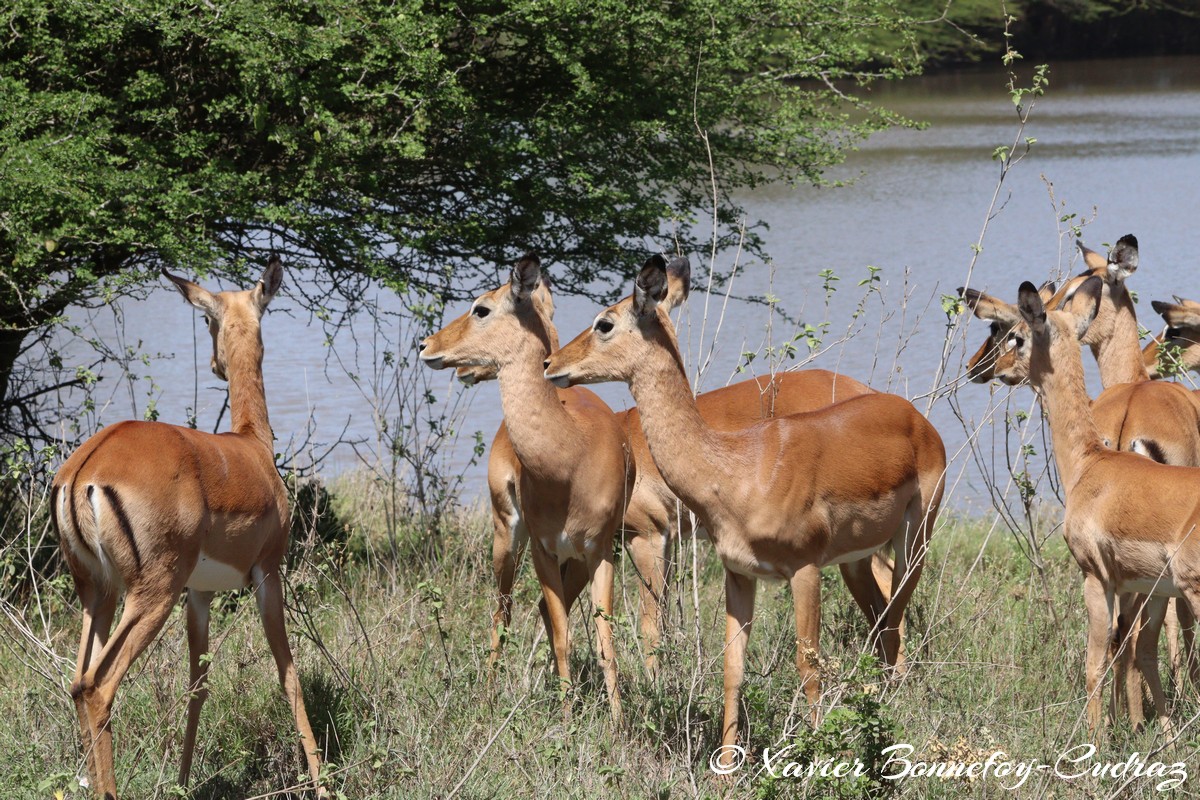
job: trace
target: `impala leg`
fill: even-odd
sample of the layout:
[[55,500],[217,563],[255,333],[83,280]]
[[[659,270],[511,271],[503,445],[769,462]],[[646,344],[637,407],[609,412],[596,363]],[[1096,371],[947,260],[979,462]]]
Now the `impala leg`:
[[[885,603],[890,603],[895,564],[892,559],[887,556],[883,549],[879,549],[872,554],[870,564],[872,573],[877,587]],[[900,649],[897,659],[900,664],[904,663],[905,622],[902,616],[899,627]]]
[[1140,727],[1144,720],[1141,673],[1134,657],[1137,647],[1137,641],[1141,625],[1138,621],[1144,610],[1146,596],[1133,593],[1118,594],[1116,600],[1110,657],[1113,663],[1114,677],[1110,707],[1110,717],[1116,720],[1120,710],[1126,709],[1133,728]]
[[738,732],[739,695],[744,676],[746,646],[748,642],[755,603],[756,580],[726,569],[726,632],[724,666],[724,713],[722,731],[722,752],[719,762],[722,767],[730,767],[733,759],[732,746],[736,744]]
[[1177,602],[1175,598],[1169,598],[1164,623],[1170,676],[1177,686],[1183,686],[1184,660],[1179,646],[1180,624],[1177,607],[1184,605]]
[[[560,565],[559,570],[563,593],[563,601],[568,619],[574,604],[588,583],[589,577],[589,568],[586,562],[578,559],[569,559]],[[550,620],[547,602],[544,597],[539,602],[539,613],[549,639],[552,640],[553,633]],[[569,652],[572,642],[568,623],[567,632],[567,647]]]
[[256,597],[267,640],[276,664],[284,694],[291,708],[311,779],[319,797],[326,797],[327,793],[321,782],[320,771],[321,762],[318,744],[311,727],[305,706],[301,687],[288,640],[285,626],[283,588],[277,565],[271,566],[256,565],[250,572],[256,589]]
[[108,641],[82,678],[77,690],[81,694],[90,730],[95,768],[95,791],[103,798],[116,797],[111,726],[111,710],[117,687],[133,662],[154,639],[169,616],[181,587],[172,587],[164,591],[141,586],[127,594],[122,616]]
[[1097,576],[1088,574],[1084,580],[1084,596],[1088,617],[1088,634],[1085,664],[1087,699],[1087,714],[1088,724],[1092,737],[1096,740],[1103,721],[1101,691],[1109,648],[1114,600],[1114,594],[1105,587]]
[[1177,578],[1183,597],[1183,601],[1177,604],[1177,609],[1184,609],[1185,605],[1187,614],[1186,621],[1182,612],[1180,616],[1181,626],[1184,631],[1185,647],[1188,657],[1193,687],[1200,688],[1200,656],[1192,646],[1193,632],[1196,619],[1200,617],[1200,582],[1191,582]]
[[665,550],[667,538],[661,532],[654,530],[639,530],[626,538],[626,547],[632,559],[639,576],[640,630],[646,648],[645,667],[652,680],[658,675],[658,649],[661,639],[661,628],[662,610],[665,606]]
[[596,647],[601,669],[603,673],[610,702],[612,720],[615,726],[621,724],[622,714],[618,683],[618,675],[613,640],[611,620],[613,605],[613,584],[614,572],[611,539],[609,545],[600,557],[592,560],[589,565],[592,583],[591,592],[595,613]]
[[928,512],[915,499],[906,513],[904,526],[901,535],[893,539],[895,560],[893,572],[891,597],[887,605],[884,623],[879,633],[885,664],[892,668],[895,676],[906,674],[907,665],[902,648],[901,635],[903,629],[904,613],[920,578],[928,546],[928,538],[933,526],[936,508]]
[[880,624],[884,617],[891,588],[891,570],[888,571],[887,592],[882,591],[877,581],[878,576],[875,572],[873,559],[865,558],[857,561],[840,564],[839,568],[848,589],[870,625],[869,641],[882,661],[884,656],[879,635]]
[[[883,614],[887,600],[879,589],[870,559],[865,558],[858,561],[839,564],[839,570],[852,597],[873,629]],[[889,577],[888,591],[890,592],[890,575]]]
[[1176,602],[1176,611],[1183,640],[1183,659],[1186,663],[1193,689],[1200,689],[1200,656],[1195,649],[1195,628],[1196,618],[1185,601],[1180,600]]
[[[567,634],[568,616],[564,598],[564,587],[558,564],[554,556],[550,555],[538,539],[534,538],[531,544],[531,553],[536,573],[542,588],[547,617],[548,627],[555,658],[557,672],[560,682],[560,690],[565,692],[570,683],[569,656],[569,646]],[[564,714],[569,713],[569,706],[564,699]]]
[[802,687],[809,703],[814,726],[819,723],[820,713],[819,637],[820,623],[820,568],[811,564],[801,568],[794,573],[790,581],[793,598],[797,640],[796,662]]
[[97,773],[93,738],[82,690],[84,676],[93,665],[107,643],[118,599],[116,591],[103,592],[81,569],[78,575],[73,572],[77,594],[80,598],[83,611],[80,641],[71,691],[79,722],[83,750],[87,759],[89,775],[92,781],[97,781]]
[[179,774],[179,785],[187,786],[191,768],[201,709],[208,696],[207,681],[209,662],[204,656],[208,654],[210,609],[214,593],[188,590],[186,607],[187,633],[189,653],[189,697],[184,741]]
[[1165,696],[1160,677],[1158,651],[1159,636],[1167,613],[1168,598],[1151,596],[1147,601],[1136,648],[1136,659],[1139,669],[1147,684],[1155,707],[1155,712],[1164,733],[1170,729],[1170,723],[1167,714]]
[[493,510],[494,531],[492,553],[494,574],[497,586],[497,609],[493,616],[493,624],[489,667],[494,669],[499,659],[502,645],[501,636],[501,626],[506,630],[511,626],[512,610],[512,594],[517,566],[522,558],[528,539],[528,532],[523,520],[518,518],[512,525],[499,513]]

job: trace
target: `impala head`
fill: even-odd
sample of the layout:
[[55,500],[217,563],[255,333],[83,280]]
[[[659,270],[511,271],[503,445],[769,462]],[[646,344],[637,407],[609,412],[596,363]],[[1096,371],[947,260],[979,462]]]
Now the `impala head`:
[[1139,259],[1137,238],[1130,233],[1119,239],[1106,257],[1085,247],[1081,242],[1076,242],[1089,269],[1081,278],[1089,274],[1101,278],[1104,285],[1104,301],[1083,343],[1095,348],[1112,336],[1114,324],[1118,312],[1124,312],[1136,319],[1132,298],[1125,285],[1125,280],[1137,270]]
[[522,257],[512,269],[509,282],[478,297],[468,311],[422,342],[420,357],[423,362],[434,369],[467,367],[481,369],[470,374],[489,377],[497,375],[504,365],[520,358],[522,343],[528,340],[524,333],[532,333],[539,342],[544,354],[550,352],[554,344],[554,329],[550,317],[553,310],[552,302],[548,309],[535,299],[542,281],[540,261],[536,255],[529,253]]
[[[1152,339],[1143,352],[1145,365],[1152,378],[1157,378],[1179,372],[1200,369],[1200,303],[1176,298],[1176,303],[1153,301],[1152,308],[1165,319],[1166,326],[1162,334]],[[1172,363],[1163,364],[1164,359],[1170,359]]]
[[[498,378],[498,368],[490,365],[461,365],[456,368],[456,376],[460,382],[467,386],[472,386]],[[533,294],[534,303],[539,306],[545,318],[552,320],[555,309],[553,295],[551,289],[552,284],[549,275],[543,272],[539,283]],[[552,349],[558,349],[557,331],[551,326],[549,331]]]
[[633,294],[598,314],[591,327],[555,353],[545,363],[545,376],[558,387],[613,381],[630,382],[634,365],[643,361],[650,351],[664,347],[677,354],[674,330],[668,314],[686,298],[690,288],[690,264],[686,258],[676,257],[669,263],[660,255],[654,255],[646,262],[636,279]]
[[1057,310],[1048,310],[1036,288],[1029,282],[1023,283],[1019,290],[1018,307],[1022,317],[1022,325],[1015,329],[1026,334],[1022,341],[1018,358],[1022,358],[1029,364],[1029,382],[1039,390],[1054,372],[1068,363],[1075,364],[1082,370],[1079,348],[1100,311],[1104,282],[1097,276],[1089,276]]
[[189,303],[202,311],[213,340],[212,371],[220,380],[227,380],[228,356],[241,342],[250,341],[257,345],[259,359],[262,350],[260,327],[261,317],[282,284],[283,272],[281,258],[272,254],[260,279],[252,289],[240,291],[224,291],[213,294],[192,282],[171,274],[163,267],[162,274],[170,280]]
[[[960,297],[978,318],[990,324],[988,336],[967,364],[967,377],[974,383],[986,383],[997,377],[997,367],[1001,364],[1006,374],[1012,375],[1012,367],[1006,363],[1012,360],[1007,351],[1011,332],[1021,321],[1020,313],[1016,305],[1006,303],[994,297],[966,287],[959,287],[958,292]],[[1046,283],[1038,291],[1045,303],[1050,303],[1055,291],[1054,283]],[[1017,383],[1024,381],[1024,375],[1014,377]]]
[[[1056,292],[1053,283],[1046,283],[1037,291],[1045,309],[1053,310],[1065,307],[1088,280],[1094,277],[1101,282],[1102,302],[1081,343],[1095,348],[1112,336],[1118,307],[1124,308],[1132,315],[1132,301],[1123,282],[1138,268],[1137,240],[1133,235],[1126,235],[1119,240],[1107,257],[1076,242],[1088,270],[1068,280]],[[1009,385],[1018,385],[1027,381],[1029,370],[1028,349],[1024,347],[1028,332],[1018,308],[985,294],[966,288],[959,288],[959,295],[978,317],[991,323],[989,336],[968,363],[968,376],[972,382],[983,383],[995,378]]]

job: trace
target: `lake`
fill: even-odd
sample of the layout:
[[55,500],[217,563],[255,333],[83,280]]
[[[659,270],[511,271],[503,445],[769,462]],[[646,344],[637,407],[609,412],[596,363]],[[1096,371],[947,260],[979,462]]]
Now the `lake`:
[[[949,327],[940,298],[967,283],[1013,302],[1021,280],[1041,281],[1080,269],[1070,225],[1085,221],[1084,242],[1101,252],[1127,232],[1139,237],[1142,264],[1128,284],[1137,293],[1143,326],[1160,329],[1148,301],[1178,295],[1200,299],[1194,262],[1197,189],[1200,184],[1200,58],[1179,57],[1052,64],[1047,96],[1037,99],[1023,136],[1037,141],[1006,176],[973,272],[970,264],[1001,172],[994,148],[1015,143],[1019,123],[1001,71],[984,69],[878,85],[871,93],[875,102],[928,125],[925,130],[893,130],[875,136],[828,175],[854,183],[840,188],[770,186],[741,197],[751,217],[770,225],[764,236],[773,264],[746,261],[732,286],[734,295],[776,295],[787,314],[815,326],[828,319],[819,354],[806,365],[840,370],[875,387],[914,399],[943,435],[952,462],[947,507],[978,514],[990,508],[983,469],[1007,475],[1004,419],[1021,408],[1038,417],[1030,390],[954,384],[987,328],[977,320]],[[341,445],[320,467],[326,475],[370,460],[375,424],[369,393],[346,378],[317,326],[289,300],[285,290],[264,322],[266,383],[273,427],[283,443],[311,423],[315,442],[333,442],[344,436],[367,442],[356,449]],[[103,393],[105,423],[143,412],[149,396],[155,397],[161,420],[182,423],[189,407],[196,407],[200,427],[212,429],[224,399],[222,385],[208,371],[210,344],[199,320],[165,284],[143,302],[124,302],[121,326],[107,310],[95,315],[99,335],[169,356],[142,367],[132,387],[110,372]],[[448,464],[465,474],[463,497],[469,503],[484,497],[484,459],[468,467],[475,429],[489,441],[501,417],[495,384],[465,390],[443,373],[431,376],[439,402],[459,398],[468,403]],[[701,388],[711,389],[744,376],[736,373],[743,352],[763,349],[768,311],[761,305],[730,301]],[[722,306],[720,289],[707,299],[701,281],[680,316],[680,337],[695,364]],[[598,309],[592,301],[559,296],[555,318],[564,343],[589,324]],[[370,374],[377,356],[365,324],[354,341],[343,334],[333,347],[359,376]],[[605,386],[601,393],[617,410],[632,404],[625,386]],[[791,338],[796,326],[776,317],[771,337],[776,344]],[[820,274],[826,269],[840,278],[828,298]],[[937,371],[948,333],[951,345],[940,382]],[[762,355],[749,366],[759,375],[769,369]],[[727,272],[735,256],[720,255],[716,267]],[[399,361],[416,364],[415,352],[400,348]],[[694,253],[694,270],[707,263],[705,253]],[[1033,433],[1034,450],[1045,450],[1039,434]],[[877,280],[859,287],[874,267]],[[1041,469],[1037,456],[1027,470]]]

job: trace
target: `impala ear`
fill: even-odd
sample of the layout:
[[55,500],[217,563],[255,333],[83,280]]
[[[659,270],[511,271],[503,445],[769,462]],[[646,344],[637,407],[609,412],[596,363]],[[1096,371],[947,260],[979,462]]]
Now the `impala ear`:
[[668,291],[668,284],[667,263],[661,254],[655,254],[645,262],[635,281],[633,307],[636,314],[640,317],[654,313],[659,303],[666,298]]
[[1047,281],[1038,290],[1039,294],[1042,298],[1044,303],[1048,303],[1053,297],[1056,291],[1056,284],[1052,281]]
[[510,279],[511,292],[514,299],[518,301],[523,301],[529,298],[537,288],[541,279],[540,260],[536,254],[529,252],[517,261],[513,268]]
[[667,288],[666,305],[668,310],[674,310],[688,297],[690,290],[691,277],[690,262],[686,257],[675,257],[666,265],[667,281]]
[[1027,281],[1021,284],[1018,294],[1018,306],[1021,316],[1030,327],[1031,331],[1037,332],[1043,329],[1046,323],[1046,313],[1045,306],[1039,293],[1033,284]]
[[996,322],[1011,326],[1017,324],[1020,320],[1020,314],[1017,308],[994,297],[967,287],[959,287],[958,292],[959,296],[972,311],[977,318],[991,322]]
[[260,317],[282,285],[283,275],[282,261],[277,254],[272,254],[264,271],[261,278],[252,291],[252,299]]
[[542,306],[549,319],[553,320],[555,310],[555,306],[552,288],[552,282],[549,273],[542,273],[537,289],[535,290],[535,294]]
[[1082,339],[1098,313],[1103,291],[1103,282],[1097,275],[1089,278],[1080,285],[1064,309],[1070,311],[1076,320],[1076,337]]
[[1163,317],[1169,327],[1176,328],[1200,328],[1200,309],[1188,306],[1168,303],[1161,301],[1152,301],[1151,305],[1155,311]]
[[1077,239],[1076,244],[1084,260],[1086,267],[1090,270],[1105,268],[1108,264],[1108,259],[1102,254],[1086,247],[1081,240]]
[[211,315],[216,316],[219,306],[212,294],[198,285],[186,279],[173,275],[164,266],[160,272],[172,282],[188,303],[200,310]]
[[1111,280],[1122,282],[1130,275],[1137,270],[1139,261],[1138,244],[1136,237],[1130,233],[1119,239],[1117,243],[1110,252],[1108,258],[1108,272]]

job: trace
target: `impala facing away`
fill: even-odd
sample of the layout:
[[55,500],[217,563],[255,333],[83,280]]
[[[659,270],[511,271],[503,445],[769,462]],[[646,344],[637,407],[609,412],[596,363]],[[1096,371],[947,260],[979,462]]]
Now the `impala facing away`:
[[[261,316],[281,284],[284,270],[274,256],[253,290],[211,293],[191,282],[162,271],[192,305],[204,312],[213,340],[212,370],[228,384],[233,431],[216,435],[158,422],[125,421],[106,428],[86,441],[60,468],[52,484],[51,511],[63,554],[83,607],[83,624],[72,690],[93,788],[103,798],[116,798],[110,713],[117,688],[129,667],[158,634],[183,590],[187,590],[186,612],[191,691],[179,776],[181,785],[187,784],[201,708],[207,696],[209,609],[214,592],[253,586],[269,644],[292,712],[311,779],[321,797],[319,751],[307,716],[285,629],[280,565],[287,546],[290,518],[285,488],[276,469],[262,378]],[[120,593],[126,594],[122,618],[109,635]]]
[[[624,380],[636,400],[648,444],[666,484],[700,519],[725,566],[727,611],[722,744],[731,745],[737,740],[738,702],[758,578],[789,580],[795,603],[798,671],[815,716],[821,687],[813,653],[818,647],[820,615],[820,567],[862,560],[891,541],[895,548],[895,565],[890,603],[874,588],[872,633],[887,665],[899,661],[899,623],[918,579],[941,498],[945,466],[945,450],[935,430],[907,401],[893,395],[870,393],[815,412],[771,419],[737,432],[716,431],[699,415],[684,369],[668,311],[669,279],[665,259],[654,255],[638,275],[633,296],[601,312],[587,331],[546,360],[545,376],[557,386]],[[669,268],[674,275],[687,276],[687,259],[675,259]],[[729,747],[722,750],[722,765],[729,765]]]
[[[1138,267],[1137,239],[1130,234],[1121,238],[1107,257],[1078,243],[1088,270],[1069,281],[1051,298],[1044,287],[1038,294],[1046,308],[1053,310],[1070,301],[1084,282],[1093,276],[1102,281],[1101,299],[1095,320],[1090,324],[1083,342],[1090,346],[1096,358],[1104,391],[1091,403],[1091,412],[1105,444],[1115,449],[1138,453],[1163,463],[1184,466],[1200,466],[1200,401],[1180,385],[1152,382],[1142,362],[1134,303],[1124,282]],[[1028,329],[1021,319],[1019,309],[989,297],[987,305],[978,300],[985,296],[970,290],[959,290],[978,316],[992,321],[992,352],[1000,351],[990,364],[992,376],[1012,386],[1026,381],[1029,368],[1028,350],[1023,348]],[[1123,683],[1131,722],[1137,728],[1144,720],[1139,665],[1130,670],[1129,660],[1138,649],[1135,621],[1145,598],[1121,595],[1113,640],[1121,655],[1117,661],[1118,684]],[[1186,654],[1192,652],[1192,618],[1185,605],[1178,605],[1167,621],[1168,654],[1175,671],[1182,673],[1177,629],[1183,628]],[[1004,317],[1007,339],[996,343],[997,317]]]
[[1162,727],[1169,727],[1156,653],[1159,630],[1165,616],[1168,597],[1182,597],[1194,615],[1200,611],[1200,468],[1164,465],[1128,452],[1106,449],[1088,407],[1079,341],[1085,337],[1100,308],[1103,282],[1094,276],[1083,283],[1061,311],[1047,311],[1031,283],[1020,287],[1019,307],[1030,334],[1020,345],[1020,356],[1029,360],[1029,378],[1049,417],[1054,455],[1067,499],[1063,535],[1084,576],[1084,594],[1088,616],[1088,638],[1086,663],[1088,724],[1094,735],[1102,723],[1100,691],[1111,634],[1115,595],[1123,591],[1149,595],[1143,629],[1136,642],[1137,658],[1151,692]]
[[558,674],[563,683],[569,683],[568,608],[590,579],[595,608],[596,648],[609,696],[613,721],[621,718],[616,662],[612,643],[613,543],[635,476],[628,442],[618,418],[594,393],[583,389],[558,392],[542,378],[542,364],[553,344],[547,310],[533,299],[541,280],[540,261],[530,253],[516,263],[508,283],[477,298],[469,311],[423,342],[420,358],[432,368],[486,366],[497,371],[507,433],[519,462],[519,501],[522,520],[530,535],[533,562],[543,592]]

